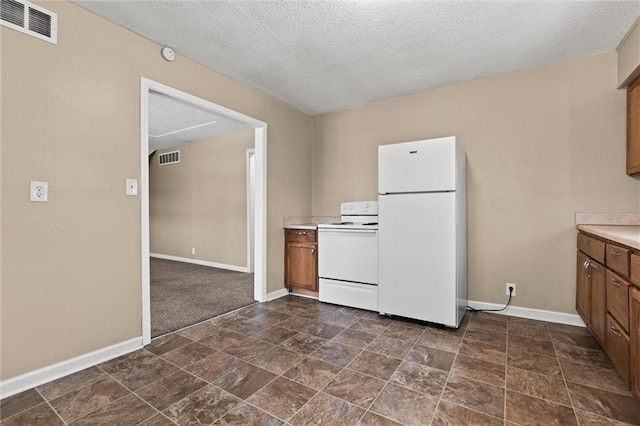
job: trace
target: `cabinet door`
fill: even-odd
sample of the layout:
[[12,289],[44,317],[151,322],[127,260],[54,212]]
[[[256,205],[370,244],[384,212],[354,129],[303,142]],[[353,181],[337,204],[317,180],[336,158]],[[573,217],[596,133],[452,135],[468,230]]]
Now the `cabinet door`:
[[591,287],[591,297],[590,328],[596,338],[604,350],[606,347],[606,327],[607,317],[606,294],[605,267],[596,262],[591,261],[588,268],[590,277]]
[[640,78],[638,78],[627,91],[627,174],[631,175],[640,172]]
[[607,354],[611,360],[619,374],[625,383],[629,384],[629,361],[630,339],[619,324],[614,319],[611,315],[607,315],[607,329],[608,333],[607,338]]
[[630,292],[629,302],[630,312],[630,377],[632,389],[636,397],[640,399],[640,290],[634,287]]
[[590,281],[590,277],[588,269],[589,259],[582,251],[577,251],[577,258],[576,281],[576,309],[586,324],[589,326],[590,322],[591,298]]
[[287,243],[287,268],[286,273],[288,286],[304,288],[310,290],[317,291],[317,243]]

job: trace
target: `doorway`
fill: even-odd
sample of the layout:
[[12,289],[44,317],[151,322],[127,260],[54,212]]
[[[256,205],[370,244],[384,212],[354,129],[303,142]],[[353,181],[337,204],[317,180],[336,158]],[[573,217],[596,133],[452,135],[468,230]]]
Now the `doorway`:
[[156,92],[233,121],[242,123],[254,131],[254,148],[251,154],[247,153],[247,159],[248,173],[252,170],[253,179],[248,179],[247,186],[253,196],[248,196],[248,224],[254,231],[248,234],[247,255],[247,268],[254,271],[254,299],[260,302],[266,301],[266,147],[267,141],[266,136],[267,124],[261,121],[203,99],[151,80],[141,77],[140,165],[141,229],[141,273],[142,295],[142,329],[143,345],[149,344],[151,337],[150,274],[149,187],[149,100],[151,92]]

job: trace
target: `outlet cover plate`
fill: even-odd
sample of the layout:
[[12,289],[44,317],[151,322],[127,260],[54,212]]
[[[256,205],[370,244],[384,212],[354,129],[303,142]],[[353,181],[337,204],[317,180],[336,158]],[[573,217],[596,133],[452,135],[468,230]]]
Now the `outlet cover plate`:
[[48,182],[36,181],[30,181],[30,202],[48,202]]

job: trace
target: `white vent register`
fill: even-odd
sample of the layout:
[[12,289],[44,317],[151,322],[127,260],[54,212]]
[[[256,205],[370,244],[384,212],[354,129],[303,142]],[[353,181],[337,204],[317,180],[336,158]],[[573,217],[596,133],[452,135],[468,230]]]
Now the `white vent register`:
[[21,0],[0,0],[0,24],[32,36],[57,45],[57,14],[27,1]]

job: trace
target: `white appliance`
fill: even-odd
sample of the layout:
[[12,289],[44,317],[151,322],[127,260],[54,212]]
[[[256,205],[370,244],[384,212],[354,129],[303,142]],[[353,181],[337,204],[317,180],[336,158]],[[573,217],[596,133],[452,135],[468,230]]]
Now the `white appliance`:
[[378,202],[374,201],[363,202],[350,202],[341,204],[341,222],[329,224],[318,224],[318,253],[319,301],[376,311],[378,307]]
[[466,154],[454,136],[435,139],[378,146],[379,240],[379,312],[441,324],[458,328],[467,307],[466,181]]

